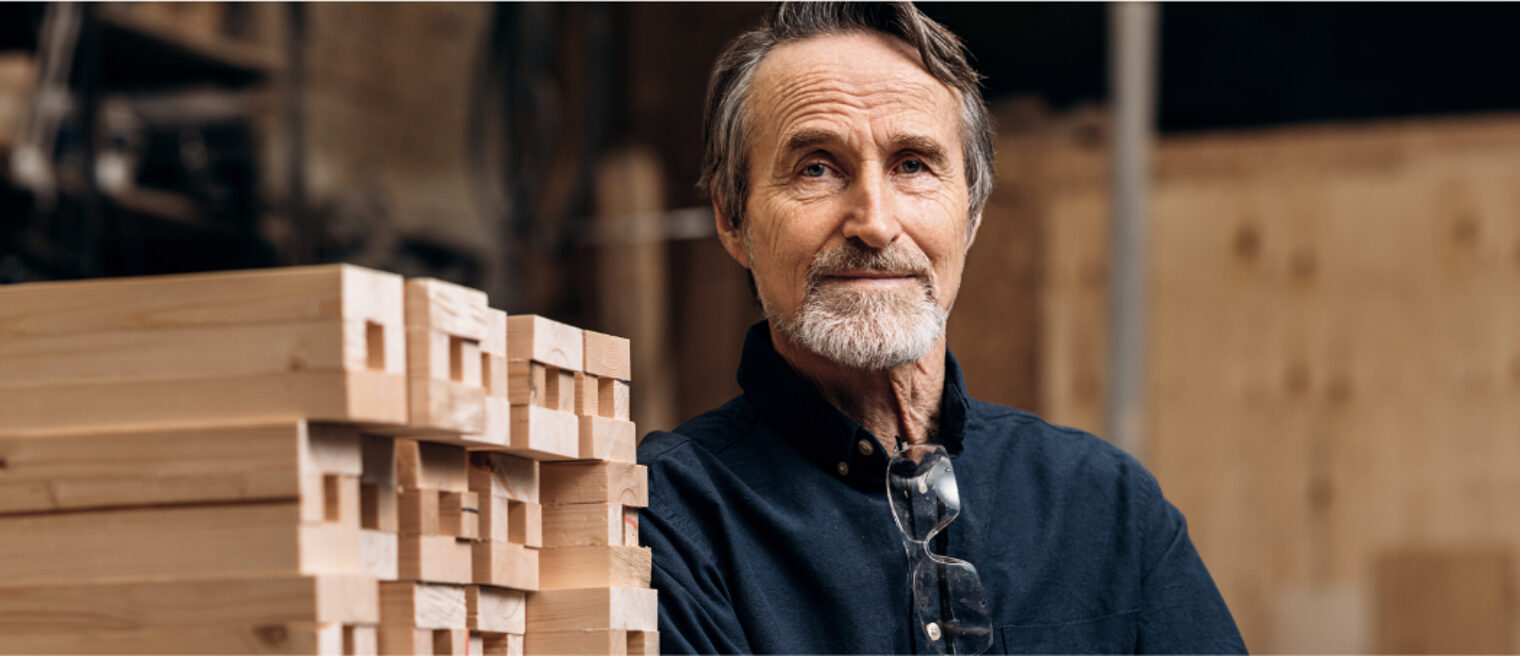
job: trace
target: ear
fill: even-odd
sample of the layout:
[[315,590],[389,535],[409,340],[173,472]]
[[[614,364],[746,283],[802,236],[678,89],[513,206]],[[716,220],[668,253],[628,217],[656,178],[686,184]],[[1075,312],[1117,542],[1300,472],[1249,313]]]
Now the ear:
[[746,269],[750,268],[747,253],[743,245],[743,239],[741,229],[735,226],[730,218],[723,210],[718,198],[714,197],[712,205],[717,233],[723,246],[728,253],[738,264]]
[[969,233],[966,240],[965,248],[968,252],[974,242],[981,223],[982,214],[978,213],[971,218],[969,229]]

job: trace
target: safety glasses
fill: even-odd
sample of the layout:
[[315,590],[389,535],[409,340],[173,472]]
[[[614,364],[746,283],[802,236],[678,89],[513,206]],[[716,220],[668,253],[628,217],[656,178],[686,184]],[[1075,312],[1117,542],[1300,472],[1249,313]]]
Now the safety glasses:
[[966,655],[980,654],[991,646],[992,638],[990,611],[984,589],[977,571],[971,563],[931,552],[929,542],[958,516],[961,506],[957,483],[949,456],[941,444],[918,444],[901,447],[890,460],[886,475],[889,501],[908,556],[915,609],[925,637],[940,654]]

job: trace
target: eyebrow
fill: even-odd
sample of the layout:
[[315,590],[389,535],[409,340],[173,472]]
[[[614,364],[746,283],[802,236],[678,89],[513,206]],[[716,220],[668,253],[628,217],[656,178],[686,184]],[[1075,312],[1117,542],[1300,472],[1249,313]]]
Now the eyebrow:
[[840,138],[835,132],[824,129],[813,128],[800,130],[790,135],[786,141],[783,153],[791,156],[799,151],[810,150],[825,144],[840,142]]
[[947,160],[946,150],[938,141],[925,136],[906,134],[899,134],[892,137],[890,141],[894,152],[909,151],[915,152],[937,168],[943,166]]
[[[912,151],[936,167],[944,165],[947,160],[946,149],[936,140],[926,136],[910,134],[896,134],[889,139],[890,148],[893,152]],[[783,159],[787,159],[799,152],[812,150],[823,145],[841,142],[840,136],[831,130],[815,128],[798,130],[788,137],[782,150]]]

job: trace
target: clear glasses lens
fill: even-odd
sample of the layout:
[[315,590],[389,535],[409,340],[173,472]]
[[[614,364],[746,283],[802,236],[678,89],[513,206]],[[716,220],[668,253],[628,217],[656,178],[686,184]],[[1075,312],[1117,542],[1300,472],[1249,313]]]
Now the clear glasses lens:
[[942,446],[922,444],[906,446],[889,463],[887,478],[889,500],[897,523],[904,536],[915,542],[924,542],[941,530],[957,517],[960,511],[958,488],[950,459]]
[[919,559],[913,571],[913,588],[917,612],[925,634],[936,649],[944,654],[980,654],[992,645],[991,617],[985,592],[975,567],[965,561],[929,554],[924,558]]
[[986,595],[976,568],[964,561],[931,553],[928,542],[959,515],[961,507],[958,486],[949,455],[941,445],[922,444],[903,447],[889,462],[887,476],[889,502],[909,556],[916,611],[925,636],[941,654],[981,654],[992,644],[991,617]]

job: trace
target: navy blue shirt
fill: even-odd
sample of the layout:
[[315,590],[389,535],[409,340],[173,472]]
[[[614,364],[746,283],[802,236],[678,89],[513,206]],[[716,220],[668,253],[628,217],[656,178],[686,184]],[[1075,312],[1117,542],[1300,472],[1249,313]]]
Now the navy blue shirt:
[[[653,550],[653,586],[659,590],[660,645],[664,653],[934,653],[913,616],[907,557],[885,495],[887,455],[871,432],[830,405],[776,353],[764,322],[749,330],[739,371],[743,395],[668,432],[652,432],[639,444],[638,460],[649,467],[649,507],[642,513],[640,540]],[[980,572],[993,616],[995,653],[1243,653],[1245,649],[1234,622],[1188,536],[1183,516],[1163,497],[1156,481],[1133,457],[1086,433],[1050,425],[1032,414],[971,399],[956,361],[948,353],[938,439],[951,454],[963,510],[934,544],[936,552],[971,562]]]

